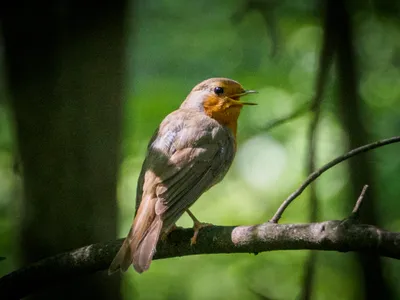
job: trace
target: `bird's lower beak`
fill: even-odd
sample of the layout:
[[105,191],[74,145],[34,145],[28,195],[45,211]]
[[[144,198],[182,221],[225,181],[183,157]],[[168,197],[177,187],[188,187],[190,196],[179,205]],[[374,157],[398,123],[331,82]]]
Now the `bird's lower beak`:
[[[232,97],[230,98],[234,98],[238,99],[243,96],[245,96],[251,94],[258,93],[257,91],[253,90],[245,90],[244,92],[239,94],[235,95]],[[242,105],[257,105],[257,103],[249,102],[245,102],[238,100],[234,100],[237,102],[241,104]]]

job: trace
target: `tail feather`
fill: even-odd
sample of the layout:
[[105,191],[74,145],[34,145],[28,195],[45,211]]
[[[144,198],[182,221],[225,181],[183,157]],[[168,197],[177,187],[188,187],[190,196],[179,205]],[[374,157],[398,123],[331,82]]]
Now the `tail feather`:
[[140,230],[135,230],[135,225],[137,222],[134,223],[127,237],[124,241],[120,249],[109,267],[108,274],[111,275],[119,270],[122,272],[126,272],[132,264],[137,272],[141,273],[147,270],[150,266],[152,258],[153,258],[163,225],[163,222],[158,215],[152,221],[149,228],[144,232]]
[[136,250],[133,254],[133,265],[135,269],[139,274],[147,270],[150,266],[153,257],[155,253],[156,248],[160,235],[163,224],[162,220],[158,216],[153,222],[149,229],[149,230],[144,238],[138,246]]
[[129,245],[127,242],[127,239],[125,239],[120,249],[109,267],[108,271],[108,275],[110,275],[120,270],[122,271],[120,272],[125,272],[129,267],[131,265],[131,261],[130,257],[132,256],[131,253]]

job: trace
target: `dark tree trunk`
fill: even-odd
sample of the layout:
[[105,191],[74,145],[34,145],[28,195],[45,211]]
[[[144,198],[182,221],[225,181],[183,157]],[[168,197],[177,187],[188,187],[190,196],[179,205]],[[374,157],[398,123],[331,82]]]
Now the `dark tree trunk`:
[[[24,187],[23,216],[20,239],[21,262],[25,264],[67,250],[93,243],[116,238],[116,190],[121,129],[121,111],[124,74],[125,35],[124,20],[125,0],[88,1],[4,1],[0,6],[8,78],[16,124],[16,131],[23,171]],[[117,276],[109,277],[105,274],[97,274],[55,287],[39,295],[39,299],[119,299],[119,280]]]
[[[342,120],[344,128],[348,136],[348,146],[352,149],[368,143],[372,140],[367,132],[362,115],[362,102],[358,93],[358,76],[357,72],[355,52],[353,48],[353,39],[351,19],[344,0],[336,1],[332,1],[331,9],[336,11],[336,19],[338,20],[336,29],[337,59],[337,72],[339,83],[339,98],[340,116]],[[377,186],[373,184],[376,180],[374,179],[372,167],[370,163],[370,154],[363,154],[355,157],[348,161],[349,165],[350,181],[349,187],[351,194],[351,201],[348,205],[349,209],[354,205],[354,201],[358,196],[364,184],[370,185],[363,208],[361,210],[361,222],[371,224],[379,224],[378,216],[376,214],[376,193]],[[361,299],[392,299],[392,293],[383,275],[383,269],[381,259],[376,255],[369,255],[361,253],[357,255],[360,266],[364,289],[364,294]]]

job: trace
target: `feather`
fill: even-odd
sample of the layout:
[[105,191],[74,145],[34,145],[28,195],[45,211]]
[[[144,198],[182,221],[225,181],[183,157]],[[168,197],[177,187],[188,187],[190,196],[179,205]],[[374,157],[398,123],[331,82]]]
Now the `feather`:
[[133,256],[133,265],[136,271],[139,273],[146,271],[149,267],[156,250],[156,246],[158,242],[163,224],[162,220],[158,216],[153,222],[149,230],[146,235],[137,248]]
[[232,163],[234,155],[234,137],[231,131],[205,115],[200,113],[182,109],[167,116],[155,133],[149,144],[147,155],[142,167],[138,183],[137,196],[137,212],[131,229],[121,248],[109,268],[110,274],[119,270],[125,272],[132,263],[136,271],[140,273],[147,270],[155,253],[157,243],[162,232],[171,227],[188,208],[208,189],[223,178]]

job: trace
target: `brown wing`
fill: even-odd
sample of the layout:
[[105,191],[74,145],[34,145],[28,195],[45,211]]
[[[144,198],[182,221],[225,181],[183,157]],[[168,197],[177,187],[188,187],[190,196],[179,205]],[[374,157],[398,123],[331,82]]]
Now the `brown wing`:
[[[234,158],[234,138],[229,129],[221,126],[213,120],[199,113],[187,112],[184,118],[173,117],[174,122],[169,122],[168,118],[161,124],[155,139],[150,143],[147,159],[143,167],[155,173],[159,179],[156,189],[156,193],[158,200],[155,207],[156,215],[160,215],[164,222],[164,228],[168,227],[174,223],[204,192],[214,184],[222,179],[228,170]],[[176,122],[178,118],[181,122]]]
[[179,110],[169,115],[162,123],[149,144],[147,157],[143,165],[138,183],[137,200],[137,213],[131,229],[121,248],[109,268],[110,273],[120,269],[125,272],[131,263],[138,272],[143,272],[149,268],[160,233],[174,224],[184,211],[198,199],[200,195],[223,177],[231,164],[234,154],[234,142],[232,132],[200,113]]
[[185,211],[207,190],[212,186],[216,179],[225,174],[229,167],[231,161],[226,161],[221,155],[221,150],[219,144],[208,144],[201,148],[190,148],[184,149],[176,153],[171,159],[184,160],[186,163],[182,168],[167,180],[160,183],[157,187],[156,193],[158,198],[155,210],[156,214],[161,216],[164,221],[164,226],[173,225]]

